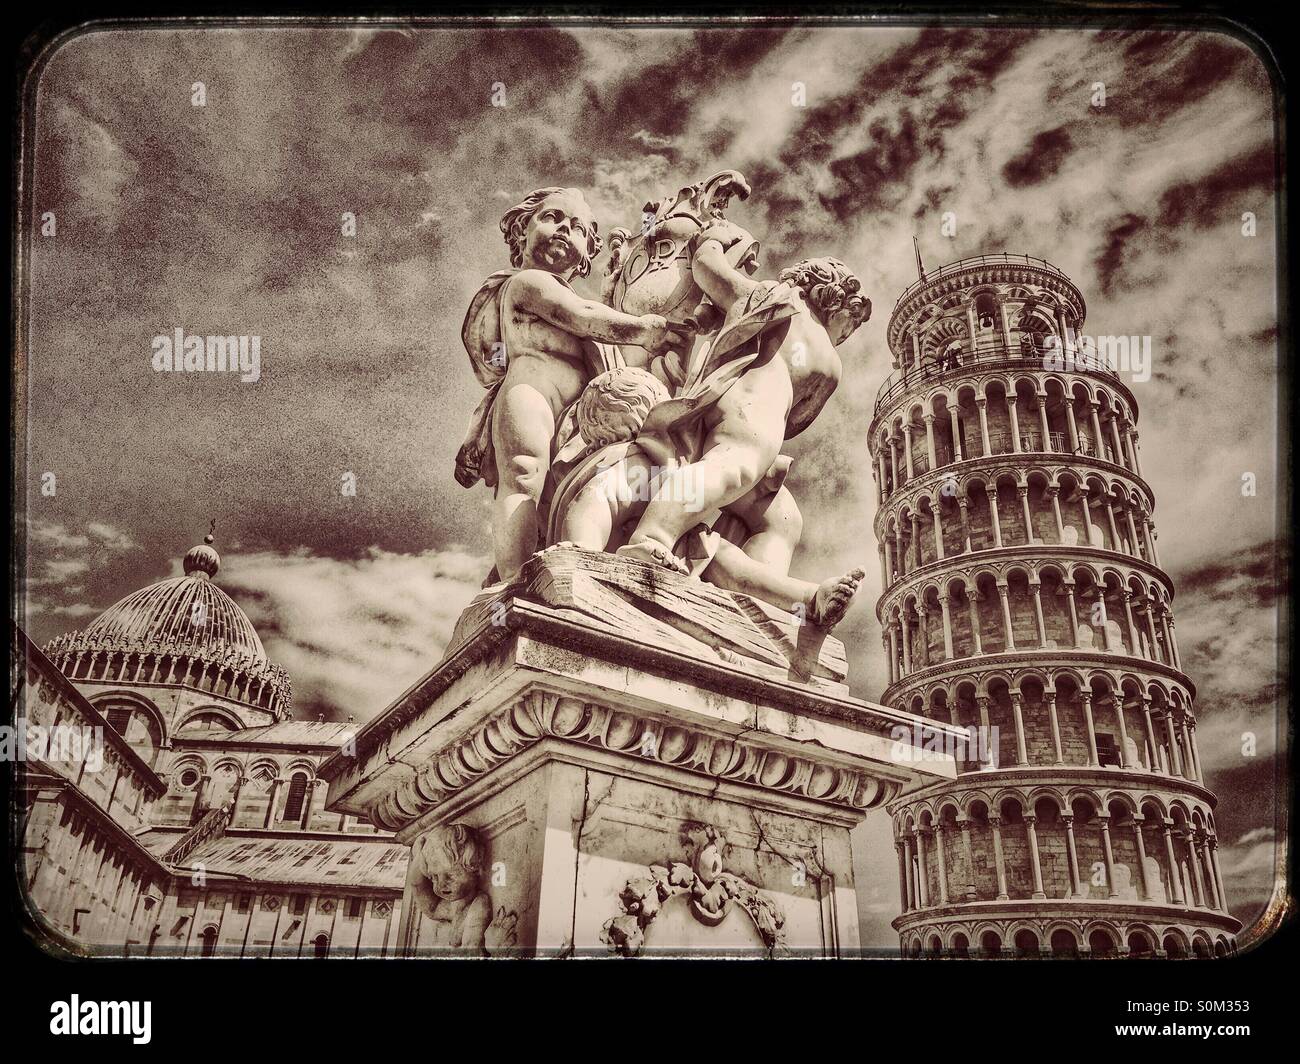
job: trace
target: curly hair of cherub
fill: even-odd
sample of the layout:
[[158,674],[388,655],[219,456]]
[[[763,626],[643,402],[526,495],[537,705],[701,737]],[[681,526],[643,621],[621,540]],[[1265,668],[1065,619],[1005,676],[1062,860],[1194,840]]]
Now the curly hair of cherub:
[[[572,193],[586,201],[580,189],[552,186],[535,190],[505,213],[499,224],[510,252],[511,266],[521,268],[523,261],[523,251],[528,225],[546,198],[557,193]],[[587,252],[577,270],[577,276],[584,277],[590,273],[592,261],[603,246],[594,217],[587,241]]]
[[660,380],[647,371],[636,367],[621,367],[600,373],[588,383],[578,401],[577,420],[582,437],[590,444],[602,446],[635,438],[651,408],[670,398],[667,388]]
[[802,290],[809,305],[818,313],[824,317],[840,310],[847,310],[858,325],[868,321],[871,313],[871,301],[861,294],[861,281],[848,267],[837,259],[826,257],[803,260],[779,273],[779,281],[793,283]]
[[473,873],[481,870],[484,857],[484,848],[477,832],[466,824],[458,823],[437,829],[426,839],[426,847],[431,843],[436,847],[435,853],[450,865],[458,865]]

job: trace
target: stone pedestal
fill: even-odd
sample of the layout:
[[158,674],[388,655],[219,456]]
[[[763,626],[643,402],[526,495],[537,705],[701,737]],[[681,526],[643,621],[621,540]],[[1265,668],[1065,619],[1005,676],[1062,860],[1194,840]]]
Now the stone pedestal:
[[953,774],[951,762],[899,758],[899,735],[917,735],[917,719],[849,697],[843,685],[843,647],[823,633],[740,596],[677,575],[607,555],[555,548],[530,560],[516,583],[486,592],[466,611],[443,661],[323,766],[330,809],[368,817],[413,846],[403,910],[402,949],[408,956],[432,954],[838,956],[859,947],[849,829],[906,785]]

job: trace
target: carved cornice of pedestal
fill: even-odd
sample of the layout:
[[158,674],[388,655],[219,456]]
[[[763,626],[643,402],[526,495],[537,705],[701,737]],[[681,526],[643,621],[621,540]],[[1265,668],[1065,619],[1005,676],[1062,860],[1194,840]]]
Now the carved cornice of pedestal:
[[724,781],[815,801],[846,810],[863,811],[883,804],[897,795],[903,782],[812,756],[798,756],[759,732],[745,731],[736,736],[697,724],[679,725],[544,690],[534,689],[431,757],[424,765],[367,810],[373,822],[396,832],[543,739],[555,739],[639,759],[645,763],[670,766]]

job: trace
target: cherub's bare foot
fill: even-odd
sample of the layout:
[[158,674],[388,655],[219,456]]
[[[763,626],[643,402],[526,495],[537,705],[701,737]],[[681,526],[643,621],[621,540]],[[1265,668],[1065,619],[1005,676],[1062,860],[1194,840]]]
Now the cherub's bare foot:
[[843,618],[865,574],[863,569],[859,568],[839,577],[826,580],[817,589],[809,606],[809,622],[828,629],[839,623]]
[[676,556],[671,550],[655,540],[644,538],[638,541],[619,547],[615,553],[619,556],[668,568],[683,575],[689,575],[689,570],[684,561]]

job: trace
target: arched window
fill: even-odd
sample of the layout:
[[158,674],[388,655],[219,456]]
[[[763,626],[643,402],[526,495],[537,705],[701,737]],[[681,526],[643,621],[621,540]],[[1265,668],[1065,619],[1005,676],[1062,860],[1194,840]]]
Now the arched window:
[[329,942],[328,937],[324,932],[315,937],[313,944],[314,945],[314,959],[325,959],[328,955]]
[[214,956],[217,942],[217,927],[209,925],[202,933],[202,940],[201,957],[210,957]]
[[1015,935],[1014,942],[1017,956],[1023,959],[1036,958],[1040,957],[1040,946],[1038,937],[1032,930],[1023,929]]
[[1114,939],[1105,929],[1097,929],[1089,937],[1089,947],[1093,957],[1114,957],[1116,950]]
[[308,778],[305,772],[296,772],[291,778],[283,816],[283,819],[291,821],[300,819],[302,815],[305,795],[308,782]]

